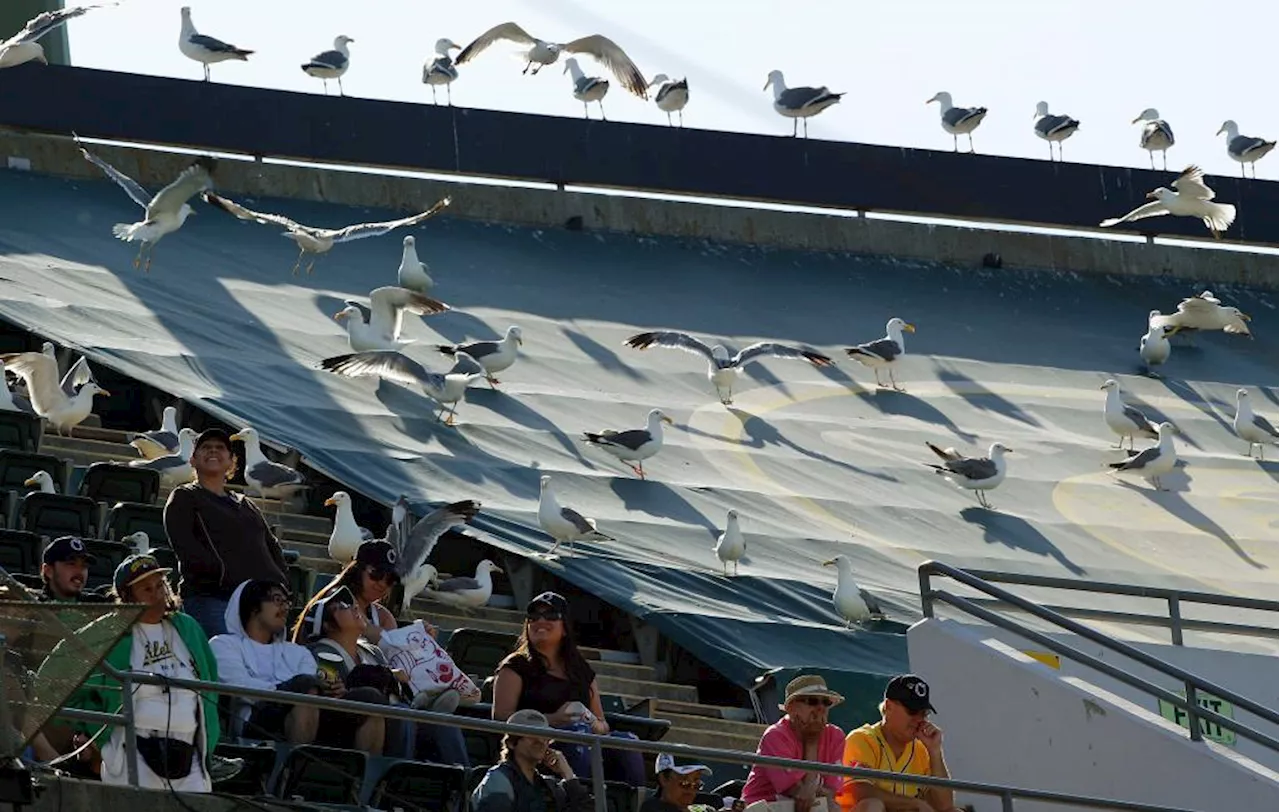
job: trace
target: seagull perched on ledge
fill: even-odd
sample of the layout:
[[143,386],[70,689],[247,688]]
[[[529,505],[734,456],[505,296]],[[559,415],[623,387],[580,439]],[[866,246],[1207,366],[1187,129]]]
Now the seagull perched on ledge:
[[33,61],[48,64],[43,48],[37,40],[71,20],[84,14],[93,9],[117,5],[113,2],[57,9],[44,12],[29,20],[21,30],[8,39],[0,43],[0,68],[7,68]]
[[584,104],[584,117],[589,118],[588,102],[595,101],[599,104],[602,120],[607,120],[604,114],[602,100],[608,92],[610,84],[607,80],[597,77],[591,77],[584,74],[575,58],[567,58],[565,65],[564,72],[570,74],[573,84],[573,97]]
[[804,137],[807,138],[807,118],[817,114],[839,102],[844,93],[833,93],[826,86],[818,87],[803,87],[787,88],[782,70],[774,70],[769,73],[763,89],[773,88],[774,100],[773,107],[778,114],[793,119],[793,137],[797,136],[797,128],[800,120],[804,120]]
[[1216,238],[1233,223],[1237,212],[1233,205],[1212,202],[1216,194],[1204,183],[1204,172],[1195,166],[1188,166],[1173,182],[1174,191],[1161,186],[1146,195],[1154,201],[1137,208],[1122,217],[1104,220],[1098,225],[1106,227],[1151,217],[1166,215],[1195,217],[1201,220]]
[[526,63],[523,73],[537,74],[541,67],[554,64],[562,53],[590,55],[610,70],[626,90],[647,101],[647,84],[642,73],[631,59],[615,42],[601,35],[590,35],[561,44],[535,38],[515,22],[506,22],[493,27],[476,38],[459,53],[456,64],[463,65],[501,39],[530,47],[522,53]]
[[424,64],[421,81],[431,87],[433,96],[433,105],[437,103],[436,88],[440,86],[445,86],[448,94],[447,99],[447,104],[451,105],[451,83],[458,79],[459,73],[449,51],[462,49],[449,38],[438,39],[435,45],[436,58]]
[[1253,167],[1253,177],[1256,178],[1256,161],[1261,159],[1274,149],[1277,142],[1255,137],[1243,136],[1239,134],[1238,126],[1234,120],[1226,120],[1216,134],[1227,134],[1227,150],[1229,157],[1241,164],[1242,177],[1245,177],[1245,163]]
[[1034,132],[1040,138],[1049,142],[1051,162],[1053,158],[1053,143],[1058,143],[1058,160],[1062,161],[1062,142],[1073,135],[1080,128],[1080,122],[1070,116],[1050,114],[1047,102],[1042,101],[1037,104],[1035,115]]
[[1166,121],[1160,118],[1159,112],[1154,108],[1148,108],[1130,123],[1137,124],[1142,122],[1143,128],[1140,137],[1140,147],[1148,151],[1152,170],[1154,167],[1154,151],[1161,151],[1164,163],[1163,168],[1167,170],[1167,149],[1175,144],[1173,131]]
[[687,79],[683,78],[677,81],[672,81],[665,73],[658,73],[648,87],[660,86],[654,98],[656,106],[667,114],[669,127],[672,123],[671,113],[679,113],[679,125],[683,127],[683,109],[689,101],[689,92]]
[[939,92],[925,103],[939,102],[941,123],[944,130],[953,135],[954,150],[958,152],[958,134],[965,134],[969,137],[970,153],[974,152],[972,137],[972,133],[982,122],[988,112],[986,107],[969,108],[955,107],[952,103],[952,95],[948,92]]
[[350,55],[347,45],[355,40],[345,35],[340,35],[334,39],[334,48],[320,53],[311,58],[309,62],[301,65],[301,69],[310,76],[323,79],[324,89],[327,96],[327,81],[332,78],[337,80],[339,88],[340,95],[345,95],[342,84],[342,77],[350,66]]
[[191,8],[184,6],[181,10],[181,27],[179,45],[181,53],[189,58],[202,63],[204,71],[204,81],[210,81],[210,73],[209,66],[214,63],[230,60],[247,61],[247,56],[254,54],[253,50],[245,50],[207,35],[199,34],[196,30],[191,19]]

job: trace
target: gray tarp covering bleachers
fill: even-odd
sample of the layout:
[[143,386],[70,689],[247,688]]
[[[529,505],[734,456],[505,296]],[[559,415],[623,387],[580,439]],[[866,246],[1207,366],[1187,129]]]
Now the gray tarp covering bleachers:
[[[1278,373],[1275,295],[1220,287],[1214,292],[1253,316],[1254,340],[1211,334],[1177,350],[1159,379],[1138,375],[1136,346],[1150,308],[1170,309],[1202,285],[951,268],[887,260],[490,225],[441,218],[413,232],[451,314],[408,323],[416,358],[441,371],[448,359],[427,350],[432,341],[498,336],[512,322],[524,328],[524,356],[496,393],[481,385],[468,392],[456,430],[436,426],[424,397],[398,384],[343,379],[317,371],[319,359],[348,351],[341,327],[331,319],[345,298],[394,281],[401,235],[340,245],[307,276],[288,275],[297,250],[273,228],[241,223],[199,203],[199,215],[158,245],[150,275],[130,268],[133,248],[110,238],[110,226],[140,213],[115,186],[4,172],[0,174],[0,315],[238,423],[252,424],[271,442],[300,448],[307,463],[385,504],[402,492],[430,501],[475,497],[485,504],[479,525],[507,550],[533,552],[550,543],[534,529],[539,475],[552,473],[560,499],[594,518],[620,542],[545,566],[653,624],[742,685],[766,668],[800,666],[894,671],[903,661],[901,638],[844,632],[829,603],[835,573],[820,562],[843,552],[895,622],[919,617],[915,565],[930,557],[965,566],[1189,587],[1276,598],[1276,463],[1250,461],[1229,429],[1236,386],[1251,386],[1257,408],[1274,419]],[[1101,381],[1118,376],[1130,401],[1178,423],[1186,464],[1163,494],[1113,481],[1103,463],[1119,458],[1101,421]],[[622,338],[649,327],[681,329],[742,345],[764,337],[804,342],[841,357],[833,372],[773,359],[751,366],[731,410],[715,401],[700,358],[675,351],[626,349]],[[925,441],[981,450],[997,438],[1014,448],[1010,476],[988,512],[929,470]],[[638,426],[656,405],[678,422],[644,482],[577,439],[583,429]],[[878,337],[894,314],[917,324],[901,377],[909,393],[875,392],[869,375],[838,352],[841,345]],[[729,507],[741,512],[751,559],[735,582],[722,579],[711,545]],[[390,213],[286,201],[245,201],[314,224],[337,225],[385,217]]]

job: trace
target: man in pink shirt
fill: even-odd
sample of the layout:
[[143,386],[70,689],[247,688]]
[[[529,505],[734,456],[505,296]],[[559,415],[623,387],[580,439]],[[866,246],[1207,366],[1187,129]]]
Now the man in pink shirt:
[[[757,754],[838,765],[843,757],[844,733],[840,728],[828,722],[828,710],[844,700],[841,695],[828,689],[823,678],[816,675],[802,675],[792,680],[786,687],[784,703],[779,708],[785,712],[784,717],[765,731],[759,743]],[[842,783],[842,777],[757,765],[751,769],[741,799],[748,805],[757,801],[795,800],[795,812],[807,812],[819,798],[827,798],[828,808],[834,809],[836,795]]]

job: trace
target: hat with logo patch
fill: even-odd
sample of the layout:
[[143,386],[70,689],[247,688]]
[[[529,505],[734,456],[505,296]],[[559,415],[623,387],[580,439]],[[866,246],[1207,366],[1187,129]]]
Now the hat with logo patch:
[[398,555],[394,547],[388,541],[375,539],[363,542],[358,547],[355,557],[355,561],[362,565],[366,565],[375,569],[395,574]]
[[710,768],[704,765],[697,764],[687,765],[676,765],[674,758],[670,753],[663,753],[656,756],[655,767],[655,773],[661,773],[665,771],[670,770],[680,775],[686,775],[697,772],[704,773],[709,777],[712,772]]
[[136,554],[125,558],[117,567],[114,573],[113,582],[116,593],[120,594],[124,588],[131,586],[148,577],[155,574],[169,574],[172,568],[162,567],[154,556],[147,554]]
[[886,686],[884,698],[898,702],[912,712],[919,712],[925,710],[937,713],[930,700],[930,688],[926,681],[914,674],[906,674],[893,677]]
[[97,559],[87,549],[82,539],[74,536],[60,536],[53,541],[43,550],[42,559],[43,564],[50,564],[82,558],[88,563],[92,563]]

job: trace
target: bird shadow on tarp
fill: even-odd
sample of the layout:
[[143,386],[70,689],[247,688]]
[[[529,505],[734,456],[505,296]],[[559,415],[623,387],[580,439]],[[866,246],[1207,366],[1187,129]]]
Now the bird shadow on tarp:
[[[416,316],[419,322],[442,337],[446,342],[453,344],[484,340],[500,340],[504,333],[498,332],[483,320],[469,313],[454,308],[444,313],[428,316]],[[419,344],[425,347],[429,345],[434,353],[434,343],[428,339],[419,339]],[[406,314],[406,321],[415,317],[413,314]]]
[[1026,551],[1036,555],[1051,557],[1074,575],[1081,576],[1087,574],[1086,570],[1073,562],[1048,538],[1030,523],[1020,517],[977,506],[971,506],[960,510],[962,520],[982,528],[985,542]]
[[583,333],[565,327],[561,327],[562,334],[582,352],[598,365],[611,372],[619,373],[635,381],[646,381],[647,377],[624,363],[616,353]]
[[762,418],[733,407],[727,408],[742,424],[742,430],[752,441],[746,445],[756,448],[762,448],[766,445],[774,445],[789,449],[813,460],[836,466],[862,476],[869,476],[885,481],[899,482],[896,477],[881,472],[864,469],[849,463],[799,445],[783,435],[779,430]]
[[636,511],[663,518],[688,526],[701,526],[717,536],[721,531],[715,524],[669,486],[662,482],[619,477],[615,477],[610,484],[610,490],[621,500],[628,511]]
[[1214,536],[1239,558],[1255,569],[1265,569],[1266,565],[1255,560],[1235,541],[1227,531],[1202,512],[1190,504],[1182,494],[1188,490],[1187,484],[1191,478],[1184,472],[1175,472],[1161,478],[1162,484],[1168,486],[1170,479],[1181,486],[1162,491],[1132,483],[1122,481],[1121,485],[1140,495],[1192,527]]
[[1258,391],[1274,405],[1280,405],[1280,395],[1275,391],[1268,387],[1258,387]]
[[974,379],[954,369],[940,365],[937,372],[939,380],[949,389],[972,407],[980,411],[991,411],[1019,422],[1035,427],[1041,427],[1041,422],[1015,403],[985,387]]
[[977,434],[964,431],[948,416],[930,403],[907,392],[899,392],[889,389],[876,389],[857,393],[857,397],[879,410],[882,414],[904,416],[935,424],[947,429],[964,441],[972,443],[979,438]]
[[471,441],[465,434],[466,425],[451,427],[440,425],[434,436],[447,453],[431,455],[431,463],[458,479],[478,485],[486,484],[498,484],[513,496],[523,500],[538,500],[540,492],[539,480],[526,474],[535,461],[524,464],[491,454]]
[[507,419],[520,426],[534,431],[545,432],[553,436],[560,445],[586,467],[594,469],[592,462],[582,454],[579,445],[553,422],[517,398],[498,390],[478,386],[467,389],[466,402],[480,405],[492,412]]
[[846,371],[838,365],[833,364],[828,366],[816,367],[817,372],[830,381],[844,385],[848,389],[852,392],[860,394],[870,391],[860,383]]
[[[1122,397],[1123,403],[1139,410],[1150,420],[1158,425],[1164,422],[1170,422],[1178,429],[1177,436],[1179,440],[1196,449],[1203,449],[1190,433],[1184,433],[1178,425],[1177,421],[1159,408],[1148,403],[1138,396],[1127,392]],[[1211,409],[1201,409],[1211,415],[1221,423],[1221,418]],[[1168,381],[1162,379],[1161,382],[1169,387]],[[1139,438],[1139,444],[1145,442]],[[1157,440],[1151,440],[1152,445]]]
[[[1223,416],[1207,399],[1184,382],[1163,377],[1160,381],[1168,391],[1215,421],[1225,430],[1230,433],[1235,432],[1230,424]],[[1126,400],[1139,408],[1156,422],[1161,421],[1152,415],[1159,411],[1144,404],[1139,405],[1140,400],[1129,396]],[[1201,447],[1187,435],[1183,434],[1180,438],[1197,449]],[[1162,415],[1160,419],[1167,419],[1177,427],[1177,422]]]
[[747,378],[760,385],[774,388],[786,397],[791,398],[792,394],[789,385],[759,361],[750,361],[743,368],[743,372]]

